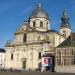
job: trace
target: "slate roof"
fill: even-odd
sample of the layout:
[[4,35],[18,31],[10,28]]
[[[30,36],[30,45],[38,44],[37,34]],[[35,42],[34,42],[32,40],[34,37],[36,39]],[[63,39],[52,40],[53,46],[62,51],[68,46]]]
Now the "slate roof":
[[41,4],[40,3],[36,6],[38,7],[32,11],[32,16],[31,14],[30,18],[42,18],[40,17],[45,18],[49,19],[49,17],[45,10],[43,9]]
[[66,10],[64,10],[63,13],[63,15],[61,19],[62,21],[60,28],[65,27],[66,28],[70,28],[71,29],[69,22],[69,20],[68,15]]
[[5,49],[0,48],[0,53],[5,53],[6,52]]
[[57,48],[60,47],[75,47],[75,33],[71,33],[71,35],[59,45],[58,44]]

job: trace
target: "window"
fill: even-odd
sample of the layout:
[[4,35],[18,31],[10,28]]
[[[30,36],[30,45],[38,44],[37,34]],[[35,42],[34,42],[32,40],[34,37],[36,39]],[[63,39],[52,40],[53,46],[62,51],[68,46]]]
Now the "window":
[[40,36],[39,35],[38,40],[40,40]]
[[2,60],[2,54],[1,56],[1,62]]
[[49,40],[49,36],[46,36],[46,40],[48,41]]
[[48,22],[46,22],[46,28],[48,28]]
[[39,52],[39,57],[37,58],[41,59],[41,52]]
[[67,65],[66,60],[66,58],[64,58],[64,65]]
[[75,65],[75,50],[74,49],[70,49],[70,52],[72,55],[71,61],[72,59],[71,64],[74,65]]
[[1,57],[1,61],[2,63],[2,59]]
[[24,42],[26,42],[27,36],[27,34],[24,34],[23,41]]
[[63,31],[63,36],[66,37],[66,33],[67,32]]
[[1,57],[2,59],[2,54]]
[[61,38],[59,36],[59,45],[61,42]]
[[57,65],[61,65],[61,59],[57,59]]
[[73,55],[74,53],[73,54],[73,49],[70,49],[71,54]]
[[19,58],[19,54],[17,54],[17,62]]
[[62,49],[62,55],[65,56],[68,52],[68,50],[66,49]]
[[64,53],[66,56],[66,49],[64,49]]
[[11,54],[11,60],[13,60],[13,54]]
[[74,65],[75,63],[75,51],[73,51],[73,57],[74,55],[73,59],[74,57],[73,61],[74,59]]
[[33,27],[35,27],[35,22],[33,22]]
[[43,27],[43,22],[40,22],[40,27]]

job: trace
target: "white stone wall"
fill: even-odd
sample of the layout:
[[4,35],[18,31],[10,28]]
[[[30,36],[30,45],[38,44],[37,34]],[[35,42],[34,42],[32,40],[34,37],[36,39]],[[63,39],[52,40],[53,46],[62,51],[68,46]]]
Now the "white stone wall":
[[[14,52],[14,48],[13,47],[8,47],[6,48],[6,55],[5,55],[5,67],[7,70],[8,68],[12,68],[13,67],[14,68],[13,64],[15,65],[13,61],[11,61],[11,53],[13,53]],[[12,63],[13,63],[13,64]]]
[[70,37],[71,31],[71,29],[67,28],[61,28],[60,30],[60,34],[63,35],[64,33],[65,30],[66,39],[69,35]]
[[[51,30],[50,29],[50,21],[45,18],[32,18],[34,19],[30,19],[30,26],[33,27],[33,23],[35,20],[36,24],[36,28],[35,26],[36,30],[41,31]],[[43,23],[43,27],[40,27],[40,21],[44,22]]]
[[[49,32],[47,33],[41,33],[42,30],[43,32],[49,30],[50,30],[50,21],[48,19],[44,18],[32,18],[34,19],[30,19],[30,26],[33,27],[33,23],[34,21],[36,22],[36,26],[35,27],[37,31],[38,29],[38,32],[31,32],[33,31],[27,32],[26,28],[28,27],[24,26],[23,26],[20,28],[19,29],[17,32],[18,32],[18,34],[16,33],[14,40],[14,44],[13,42],[12,46],[6,47],[6,53],[5,68],[7,69],[11,68],[16,69],[23,69],[23,60],[27,61],[26,62],[26,69],[31,69],[33,70],[38,68],[38,65],[41,61],[42,60],[38,58],[39,51],[40,53],[42,49],[45,51],[49,52],[51,51],[52,53],[52,48],[49,47],[57,47],[55,46],[59,45],[59,38],[61,37],[60,41],[61,42],[62,42],[64,38],[62,37],[61,36],[61,35],[58,34],[53,32],[54,33]],[[26,42],[23,42],[23,39],[24,33],[27,33],[27,38]],[[47,42],[51,42],[49,43],[39,44],[41,43],[38,43],[43,41],[44,40]],[[44,22],[43,23],[43,27],[40,27],[40,21]],[[11,53],[13,53],[13,60],[11,60]],[[48,35],[49,39],[47,41],[47,37]]]
[[5,68],[5,53],[1,52],[0,53],[0,69],[3,68]]
[[14,40],[14,44],[22,44],[23,42],[23,34],[19,34],[15,36]]
[[54,33],[54,47],[56,47],[64,41],[66,39],[64,37],[58,34]]
[[[10,47],[6,48],[6,59],[5,63],[6,61],[5,68],[8,69],[12,68],[15,69],[23,69],[23,65],[22,60],[24,58],[26,58],[26,69],[30,69],[34,70],[38,68],[38,65],[40,61],[41,63],[41,59],[37,58],[39,57],[39,51],[40,53],[42,49],[45,51],[50,51],[49,46],[48,44],[35,44],[31,45],[25,46],[20,46]],[[13,53],[13,60],[11,60],[11,53]],[[18,55],[18,56],[17,57],[17,55]]]
[[69,65],[67,66],[55,66],[55,70],[56,72],[69,73],[75,73],[75,65],[71,65],[73,66]]
[[[49,33],[41,34],[37,32],[32,32],[34,33],[30,32],[28,33],[27,34],[27,42],[25,42],[29,45],[24,44],[26,43],[23,44],[23,34],[17,35],[16,35],[14,40],[18,42],[21,41],[21,43],[19,43],[19,46],[15,44],[18,44],[15,42],[14,46],[8,47],[6,47],[6,62],[5,67],[6,69],[10,68],[17,69],[23,69],[23,63],[22,59],[26,59],[26,69],[30,69],[34,70],[34,69],[38,68],[38,63],[41,62],[41,59],[38,59],[38,53],[41,52],[42,48],[45,52],[46,51],[50,52],[51,51],[52,53],[52,49],[49,47],[54,47],[58,45],[59,45],[59,37],[61,36],[55,33]],[[36,44],[33,42],[38,42],[43,40],[44,38],[46,40],[47,35],[49,38],[47,41],[50,41],[49,45],[48,43],[40,44],[41,43]],[[11,53],[13,53],[13,57],[14,57],[12,61],[11,58]],[[40,36],[40,38],[38,41],[38,37]],[[61,37],[63,41],[63,39],[65,38]],[[32,44],[33,43],[35,44]]]

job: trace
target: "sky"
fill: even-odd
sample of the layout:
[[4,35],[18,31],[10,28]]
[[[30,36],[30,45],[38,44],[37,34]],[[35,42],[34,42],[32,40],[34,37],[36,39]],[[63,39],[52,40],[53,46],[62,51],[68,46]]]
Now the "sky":
[[68,13],[68,16],[70,20],[69,22],[71,26],[72,31],[75,32],[75,0],[0,0],[0,48],[5,48],[6,41],[9,40],[14,40],[14,34],[16,31],[24,21],[28,20],[30,15],[31,15],[32,12],[36,7],[39,2],[41,3],[44,9],[48,14],[51,21],[50,28],[50,29],[54,29],[58,31],[59,31],[59,29],[61,22],[61,18],[63,10],[66,9]]

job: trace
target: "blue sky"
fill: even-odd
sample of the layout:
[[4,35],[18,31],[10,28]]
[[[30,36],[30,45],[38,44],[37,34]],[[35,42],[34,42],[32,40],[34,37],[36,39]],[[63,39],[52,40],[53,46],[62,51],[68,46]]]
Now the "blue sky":
[[39,1],[41,1],[42,4],[44,9],[46,10],[51,20],[51,29],[55,29],[59,31],[59,27],[61,22],[60,18],[61,18],[63,10],[66,9],[68,13],[69,19],[70,17],[70,22],[72,29],[73,33],[75,30],[75,0],[4,0],[0,0],[0,47],[3,48],[5,47],[5,44],[7,40],[13,40],[14,38],[14,33],[17,29],[22,23],[24,21],[28,19],[31,14],[32,10],[35,9],[36,6]]

